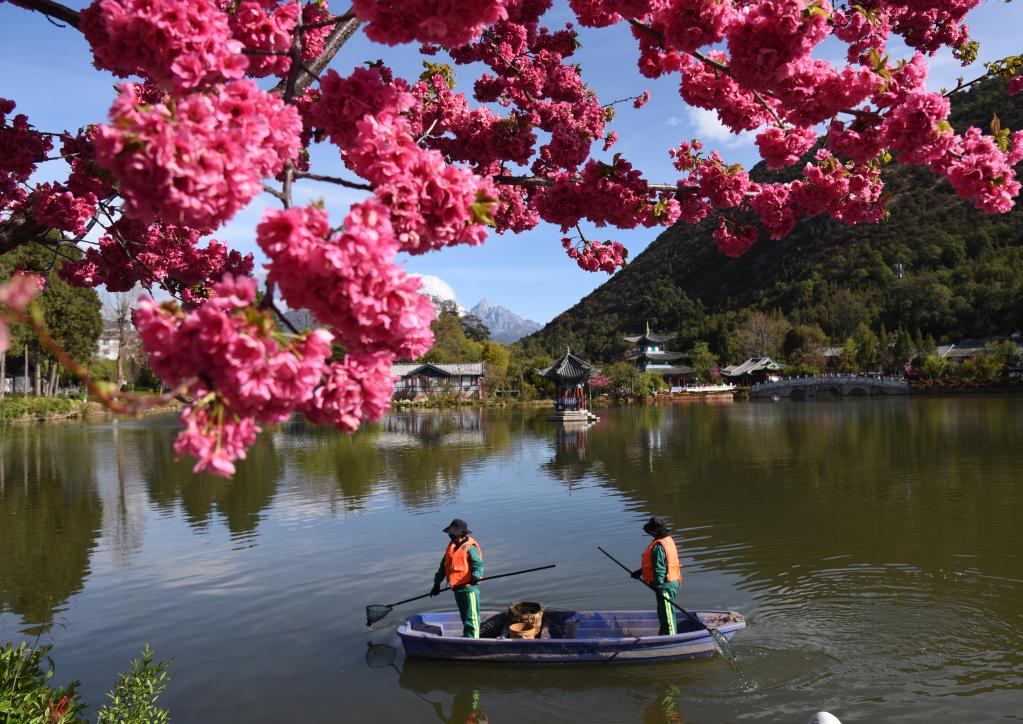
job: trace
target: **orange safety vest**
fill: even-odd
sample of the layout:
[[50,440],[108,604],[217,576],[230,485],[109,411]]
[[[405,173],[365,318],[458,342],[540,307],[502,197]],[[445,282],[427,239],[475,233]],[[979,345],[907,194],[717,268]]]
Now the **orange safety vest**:
[[471,572],[468,551],[470,546],[474,546],[482,560],[483,556],[481,548],[473,538],[467,537],[466,541],[456,547],[453,542],[449,543],[445,551],[444,560],[444,568],[448,585],[452,588],[460,587],[470,584]]
[[667,568],[666,581],[671,582],[675,581],[679,582],[683,579],[675,541],[670,535],[654,540],[644,552],[642,559],[642,579],[649,583],[656,583],[653,564],[653,550],[655,545],[661,545],[665,552]]

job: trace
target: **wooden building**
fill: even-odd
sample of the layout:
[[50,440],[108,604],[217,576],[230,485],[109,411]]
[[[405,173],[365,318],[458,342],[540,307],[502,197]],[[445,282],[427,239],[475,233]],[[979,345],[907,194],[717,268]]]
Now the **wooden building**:
[[777,378],[782,366],[769,357],[751,358],[741,364],[727,366],[721,370],[722,374],[730,383],[742,386],[748,386]]
[[434,396],[453,395],[466,399],[486,399],[486,383],[485,366],[483,362],[449,364],[441,363],[400,363],[391,365],[391,373],[396,379],[393,397],[396,399],[411,400],[423,399]]

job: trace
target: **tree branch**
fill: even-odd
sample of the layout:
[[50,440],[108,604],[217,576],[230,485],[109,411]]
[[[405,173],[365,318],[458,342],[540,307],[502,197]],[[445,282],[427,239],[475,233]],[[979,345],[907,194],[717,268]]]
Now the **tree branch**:
[[302,178],[334,184],[354,189],[373,191],[372,185],[348,181],[341,178],[316,174],[308,172],[295,172],[295,178]]
[[36,11],[52,19],[56,19],[64,22],[76,29],[79,29],[80,17],[80,13],[66,6],[52,0],[10,0],[10,2],[16,6],[33,11]]
[[[303,68],[296,81],[293,92],[299,95],[316,80],[337,53],[356,31],[361,23],[355,18],[351,9],[343,15],[345,20],[336,25],[325,41],[325,47],[323,53],[309,64],[309,68]],[[288,85],[287,80],[283,80],[272,90],[277,93],[284,93]]]
[[[541,177],[511,176],[509,175],[498,175],[491,178],[496,183],[507,185],[515,185],[528,187],[533,186],[551,187],[556,183],[554,180]],[[652,191],[667,192],[678,193],[680,190],[677,184],[660,184],[648,183],[647,188]],[[574,182],[581,182],[581,177],[576,176],[569,179]]]

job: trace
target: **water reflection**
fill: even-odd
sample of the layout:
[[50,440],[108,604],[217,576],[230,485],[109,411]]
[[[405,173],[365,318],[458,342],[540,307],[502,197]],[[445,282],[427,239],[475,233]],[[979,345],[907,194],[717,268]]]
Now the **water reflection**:
[[198,531],[208,530],[215,511],[219,514],[233,538],[239,542],[253,541],[264,511],[274,500],[283,470],[283,460],[275,449],[274,434],[261,435],[244,460],[238,462],[235,478],[229,480],[206,474],[193,474],[190,460],[177,460],[173,448],[173,436],[168,434],[151,434],[145,430],[136,430],[130,437],[143,463],[141,472],[151,499],[158,509],[170,513],[180,506],[189,524]]
[[[0,437],[0,599],[0,613],[8,609],[31,623],[49,624],[68,598],[82,589],[83,581],[88,574],[90,553],[95,546],[101,528],[103,508],[93,475],[93,442],[81,425],[56,426],[26,425],[7,429]],[[53,454],[51,429],[61,430],[62,454]]]

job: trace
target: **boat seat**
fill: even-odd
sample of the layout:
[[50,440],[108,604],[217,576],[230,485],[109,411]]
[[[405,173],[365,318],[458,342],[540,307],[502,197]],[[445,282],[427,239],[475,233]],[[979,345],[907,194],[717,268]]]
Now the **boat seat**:
[[410,628],[414,631],[421,632],[438,636],[443,636],[443,630],[440,626],[423,622],[418,616],[416,619],[412,620]]

